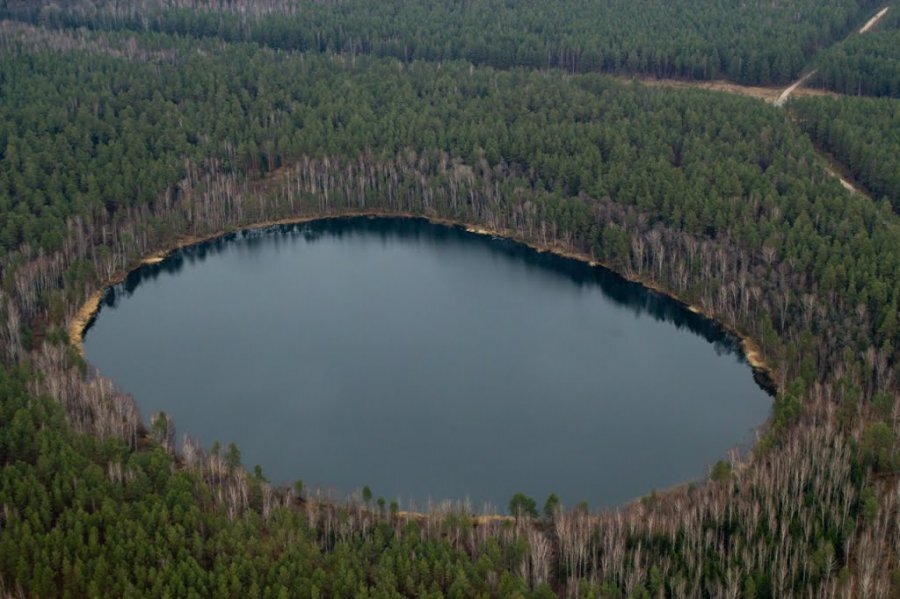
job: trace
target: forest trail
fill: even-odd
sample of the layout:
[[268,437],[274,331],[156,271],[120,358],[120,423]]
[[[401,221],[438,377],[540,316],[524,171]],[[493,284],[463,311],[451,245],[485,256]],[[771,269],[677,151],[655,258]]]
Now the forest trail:
[[[837,93],[829,91],[802,87],[803,83],[816,72],[812,71],[783,91],[778,88],[764,87],[743,86],[725,81],[688,81],[650,78],[620,77],[620,80],[627,83],[636,82],[649,86],[682,89],[691,88],[717,92],[737,94],[758,99],[781,108],[790,96],[825,96],[840,97]],[[816,151],[824,163],[826,172],[837,180],[849,192],[871,198],[870,194],[861,186],[851,181],[845,167],[820,148],[816,147]]]
[[[625,81],[637,81],[650,86],[677,88],[692,88],[737,94],[762,100],[781,109],[791,96],[828,96],[837,97],[841,95],[831,91],[803,87],[805,83],[817,73],[818,69],[813,69],[805,74],[785,89],[770,87],[747,86],[724,81],[692,81],[661,79],[642,77],[620,78]],[[826,172],[837,180],[849,192],[871,198],[870,194],[861,186],[851,181],[845,167],[831,156],[817,147],[817,152],[824,162]],[[864,34],[869,31],[886,15],[890,7],[883,8],[852,35]]]
[[782,107],[794,92],[803,85],[814,75],[818,72],[818,69],[813,69],[788,87],[774,100],[773,104],[777,107]]
[[[783,92],[780,87],[749,86],[742,85],[723,80],[714,80],[692,81],[672,79],[660,79],[653,77],[632,77],[616,77],[621,81],[628,83],[634,81],[650,86],[685,89],[690,88],[736,94],[759,99],[774,104]],[[794,90],[791,94],[801,96],[824,96],[839,97],[837,93],[831,91],[811,88],[800,88]]]
[[859,31],[860,34],[864,34],[877,24],[884,15],[889,11],[890,7],[891,6],[887,6],[882,9],[863,26]]
[[842,175],[841,175],[839,171],[834,168],[832,164],[826,167],[826,172],[837,179],[842,186],[848,191],[852,193],[862,193],[863,195],[867,195],[859,189],[851,182]]
[[824,161],[826,172],[833,177],[848,191],[855,194],[859,194],[874,201],[872,194],[861,185],[851,180],[851,176],[846,166],[839,162],[833,155],[814,144],[817,155]]
[[[837,179],[842,186],[851,193],[860,194],[871,199],[871,195],[860,186],[851,182],[846,173],[846,168],[832,156],[816,146],[817,152],[825,162],[825,169],[827,173]],[[792,94],[797,93],[807,80],[817,73],[818,69],[813,69],[784,90],[773,103],[777,107],[782,107]],[[857,34],[861,35],[870,31],[888,12],[891,6],[886,6],[880,10],[859,29]],[[801,90],[808,92],[813,90]]]
[[[782,107],[790,97],[794,93],[800,88],[814,75],[818,72],[818,69],[814,69],[801,77],[782,92],[774,102],[775,107]],[[857,34],[864,34],[870,30],[886,15],[890,8],[890,5],[883,8],[870,19],[858,30]],[[855,34],[851,33],[851,36]]]

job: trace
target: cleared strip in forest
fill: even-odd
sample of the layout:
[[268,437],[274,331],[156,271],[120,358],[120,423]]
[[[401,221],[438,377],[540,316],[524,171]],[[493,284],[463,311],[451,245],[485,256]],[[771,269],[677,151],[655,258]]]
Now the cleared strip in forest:
[[[647,85],[675,88],[693,88],[737,94],[760,99],[781,109],[791,96],[822,96],[841,97],[842,95],[835,92],[803,87],[806,82],[817,73],[818,69],[813,69],[779,93],[778,88],[745,86],[723,81],[694,81],[664,80],[648,78],[631,78],[632,81],[639,81]],[[836,178],[847,191],[859,194],[871,200],[873,196],[859,183],[851,181],[848,174],[849,170],[832,156],[814,143],[815,149],[825,163],[825,169],[828,174]],[[890,6],[883,8],[860,28],[857,34],[864,34],[869,31],[888,13]]]
[[826,164],[826,172],[836,178],[844,188],[852,193],[860,195],[874,201],[873,195],[862,185],[858,182],[851,179],[852,176],[846,166],[837,160],[833,155],[817,145],[813,142],[816,152]]
[[827,154],[821,149],[817,147],[816,149],[818,154],[827,162],[826,171],[828,174],[836,178],[845,189],[852,193],[857,193],[869,196],[841,174],[840,170],[843,170],[843,166],[836,162],[831,156]]
[[860,34],[864,34],[877,24],[880,20],[889,11],[890,7],[888,6],[882,9],[862,27],[859,31]]
[[796,90],[802,86],[814,75],[818,72],[818,69],[814,69],[803,76],[782,92],[774,102],[775,107],[782,107],[785,103]]
[[[814,75],[818,72],[818,69],[814,68],[784,90],[774,103],[778,107],[782,107],[794,92],[800,88]],[[883,8],[864,24],[856,34],[864,34],[874,27],[885,15],[891,7],[889,6]],[[851,33],[844,41],[855,34]]]
[[[735,94],[762,100],[768,103],[775,104],[783,90],[775,87],[745,86],[723,80],[703,81],[693,81],[670,79],[660,79],[649,77],[617,77],[617,79],[626,83],[635,81],[650,86],[678,89],[694,89]],[[837,93],[829,91],[809,88],[801,88],[794,91],[798,96],[821,96],[840,97]]]
[[[799,87],[800,81],[794,84],[791,94],[785,95],[788,90],[779,93],[779,89],[775,88],[743,86],[724,81],[687,81],[645,78],[630,78],[618,77],[620,81],[627,83],[637,82],[648,86],[663,87],[674,89],[700,89],[708,91],[735,94],[758,99],[776,106],[781,107],[784,102],[781,98],[786,98],[790,95],[801,96],[828,96],[837,98],[842,95],[830,91]],[[829,154],[813,143],[814,148],[825,164],[825,171],[836,179],[849,192],[859,194],[872,200],[871,194],[863,186],[849,178],[848,169]],[[804,77],[803,81],[815,73],[811,72]]]

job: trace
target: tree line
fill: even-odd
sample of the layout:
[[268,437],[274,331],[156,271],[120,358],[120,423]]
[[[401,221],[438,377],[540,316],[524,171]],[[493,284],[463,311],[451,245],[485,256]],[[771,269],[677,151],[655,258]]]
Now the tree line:
[[[620,84],[602,76],[477,67],[465,62],[411,63],[387,58],[284,52],[251,44],[181,38],[154,33],[70,32],[8,24],[0,29],[0,193],[3,236],[0,404],[0,573],[7,592],[50,596],[68,594],[379,596],[634,596],[836,594],[887,596],[898,589],[898,497],[897,306],[900,295],[900,219],[888,204],[845,192],[826,172],[809,141],[785,113],[748,98]],[[91,369],[68,344],[64,326],[89,292],[184,235],[201,236],[271,219],[360,212],[417,215],[480,225],[520,240],[575,252],[673,292],[735,330],[757,339],[778,390],[771,424],[748,459],[733,455],[711,483],[644,500],[605,515],[553,504],[537,519],[526,499],[518,520],[479,520],[464,506],[441,508],[424,515],[405,515],[358,500],[333,501],[296,488],[276,488],[240,466],[239,453],[186,443],[177,451],[172,420],[159,414],[146,424],[133,400]]]
[[498,67],[560,68],[570,72],[604,72],[706,80],[722,78],[745,84],[784,84],[797,78],[816,53],[834,43],[871,16],[878,0],[794,0],[790,2],[751,1],[727,4],[714,0],[678,0],[663,2],[652,0],[566,0],[549,3],[533,0],[400,1],[294,2],[283,0],[256,0],[240,3],[215,0],[156,0],[134,3],[100,0],[27,1],[7,0],[3,15],[58,27],[149,30],[195,37],[211,36],[228,41],[251,41],[285,50],[354,54],[365,53],[407,61],[418,60],[440,61],[463,59],[477,64]]

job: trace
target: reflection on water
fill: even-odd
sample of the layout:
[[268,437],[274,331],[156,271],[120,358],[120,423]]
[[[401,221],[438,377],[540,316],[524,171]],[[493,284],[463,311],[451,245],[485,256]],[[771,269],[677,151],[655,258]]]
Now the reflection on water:
[[592,266],[578,260],[567,258],[548,252],[538,252],[522,244],[510,240],[465,232],[464,228],[434,225],[418,219],[354,217],[345,219],[330,219],[293,225],[283,225],[228,234],[178,251],[161,262],[144,266],[130,273],[124,282],[109,289],[103,300],[103,306],[114,307],[118,301],[131,295],[143,281],[154,280],[162,274],[177,274],[187,265],[199,264],[239,239],[248,252],[268,244],[278,247],[292,237],[300,236],[306,243],[314,243],[323,239],[339,240],[349,235],[367,234],[386,244],[394,240],[421,240],[424,234],[431,243],[439,245],[462,239],[488,247],[491,252],[521,261],[531,269],[537,269],[567,279],[579,286],[597,285],[607,298],[632,310],[636,316],[646,314],[657,320],[673,324],[680,329],[684,328],[702,337],[715,346],[717,353],[733,355],[744,361],[739,340],[723,330],[718,323],[687,309],[679,303],[627,280],[605,268]]
[[145,414],[162,409],[174,415],[178,427],[210,446],[214,440],[238,442],[248,467],[259,462],[273,482],[304,481],[344,493],[367,484],[378,494],[421,505],[427,498],[464,498],[501,506],[518,490],[541,499],[553,491],[570,505],[583,499],[594,505],[610,505],[705,474],[705,468],[739,443],[747,443],[770,409],[764,392],[756,386],[736,340],[711,321],[606,270],[502,240],[411,219],[355,218],[323,221],[232,234],[176,252],[161,263],[144,266],[106,294],[102,309],[84,342],[89,360],[134,396]]

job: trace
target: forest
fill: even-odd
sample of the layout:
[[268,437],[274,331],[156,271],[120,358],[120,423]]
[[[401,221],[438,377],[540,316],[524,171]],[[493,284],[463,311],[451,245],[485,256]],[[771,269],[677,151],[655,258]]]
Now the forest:
[[[789,81],[824,47],[870,16],[875,4],[847,2],[745,3],[747,15],[710,1],[708,11],[687,3],[611,2],[594,16],[585,0],[550,15],[538,2],[403,3],[205,2],[3,2],[0,26],[0,472],[0,594],[17,596],[582,597],[778,597],[786,595],[888,597],[900,594],[900,320],[900,217],[897,210],[897,99],[795,99],[783,110],[750,98],[699,90],[652,87],[595,73],[606,42],[616,49],[606,71],[761,82]],[[402,513],[365,491],[345,499],[324,498],[301,484],[279,488],[242,466],[238,447],[201,447],[187,434],[179,447],[175,423],[165,414],[142,415],[135,400],[93,370],[69,340],[69,327],[85,300],[141,262],[187,238],[200,238],[270,220],[362,213],[414,216],[480,226],[510,238],[600,261],[625,276],[665,290],[751,340],[776,394],[772,416],[751,453],[724,456],[708,480],[600,513],[514,496],[508,517],[477,515],[465,504],[442,504],[423,514]],[[828,171],[823,148],[874,195],[847,192]],[[654,26],[685,23],[674,36],[649,36]],[[718,54],[717,71],[697,66]],[[610,23],[621,23],[622,35],[606,36]],[[728,29],[721,41],[698,33]],[[635,56],[635,69],[618,63],[620,56]],[[472,23],[498,23],[495,32]],[[747,28],[735,46],[735,27]]]
[[801,126],[815,142],[831,154],[842,164],[846,165],[853,177],[879,198],[885,198],[892,203],[895,210],[900,212],[900,102],[888,99],[845,97],[836,100],[829,98],[805,98],[794,102],[790,108],[799,115]]
[[846,95],[859,95],[900,97],[900,10],[894,5],[875,27],[864,35],[856,35],[824,51],[817,60],[818,66],[814,84]]
[[138,3],[109,0],[6,0],[0,4],[0,14],[43,26],[152,31],[195,37],[214,37],[230,42],[251,41],[279,49],[356,55],[362,53],[408,61],[464,59],[475,64],[497,67],[559,68],[576,74],[595,71],[666,78],[725,79],[745,84],[785,84],[797,78],[814,54],[842,38],[869,17],[880,4],[877,0],[793,0],[785,3],[760,0],[732,3],[709,0],[602,0],[566,0],[549,3],[538,0],[454,0],[307,2],[291,0],[257,0],[247,3],[224,0],[147,0]]

